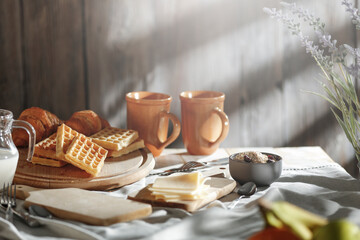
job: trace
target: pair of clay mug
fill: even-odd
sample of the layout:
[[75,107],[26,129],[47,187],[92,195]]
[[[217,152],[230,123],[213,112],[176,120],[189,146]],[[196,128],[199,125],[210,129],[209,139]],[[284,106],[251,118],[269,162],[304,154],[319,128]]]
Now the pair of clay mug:
[[[150,92],[131,92],[126,95],[127,107],[127,129],[138,130],[140,137],[145,140],[145,144],[154,156],[159,156],[164,148],[176,140],[180,133],[180,129],[182,130],[183,143],[189,153],[195,155],[209,155],[215,151],[226,137],[229,130],[229,121],[227,116],[223,111],[225,97],[224,93],[212,91],[187,91],[180,94],[181,106],[181,116],[182,124],[181,129],[179,119],[170,112],[170,104],[173,98],[166,94]],[[172,122],[173,128],[171,135],[168,138],[169,118]]]

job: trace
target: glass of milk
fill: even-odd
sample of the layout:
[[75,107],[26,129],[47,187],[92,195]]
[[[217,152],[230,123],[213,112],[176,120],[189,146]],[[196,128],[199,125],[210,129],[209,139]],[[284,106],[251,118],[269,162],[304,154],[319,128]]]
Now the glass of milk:
[[25,121],[18,120],[14,120],[12,112],[4,109],[0,109],[0,189],[2,189],[5,184],[11,184],[13,180],[15,173],[18,161],[19,155],[18,151],[12,140],[11,132],[12,128],[21,128],[25,130],[29,135],[29,143],[27,161],[31,161],[32,156],[34,151],[35,141],[35,131],[31,124]]

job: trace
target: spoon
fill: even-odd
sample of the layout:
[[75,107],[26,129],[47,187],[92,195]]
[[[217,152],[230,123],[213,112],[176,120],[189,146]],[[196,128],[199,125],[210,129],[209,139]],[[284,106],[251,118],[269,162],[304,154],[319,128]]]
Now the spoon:
[[232,209],[238,204],[239,200],[245,197],[249,197],[254,194],[257,190],[256,184],[252,182],[248,182],[239,187],[239,188],[236,192],[240,195],[237,200],[232,202],[229,206],[228,209]]
[[31,205],[30,207],[29,205],[29,210],[30,214],[37,216],[38,216],[46,218],[52,218],[52,214],[45,208],[41,206],[37,205]]

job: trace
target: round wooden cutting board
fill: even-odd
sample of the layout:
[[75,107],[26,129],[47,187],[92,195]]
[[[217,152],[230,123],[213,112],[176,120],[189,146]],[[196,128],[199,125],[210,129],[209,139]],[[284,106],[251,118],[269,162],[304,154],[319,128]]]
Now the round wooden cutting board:
[[154,167],[155,163],[154,157],[148,149],[144,148],[120,157],[114,158],[107,158],[101,171],[98,176],[92,177],[84,171],[70,164],[64,166],[59,168],[55,167],[51,167],[34,164],[26,161],[26,157],[27,149],[19,149],[19,160],[16,172],[14,178],[14,183],[40,188],[78,188],[96,190],[107,190],[124,186],[137,181],[147,176]]

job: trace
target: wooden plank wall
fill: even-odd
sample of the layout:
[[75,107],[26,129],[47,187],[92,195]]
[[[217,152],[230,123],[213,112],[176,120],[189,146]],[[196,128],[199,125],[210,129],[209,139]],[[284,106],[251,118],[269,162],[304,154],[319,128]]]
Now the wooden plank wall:
[[86,106],[86,94],[84,72],[84,58],[82,11],[83,6],[81,1],[57,1],[38,0],[34,1],[23,1],[23,32],[25,88],[28,94],[26,102],[26,106],[41,106],[46,108],[64,118],[68,118],[72,112],[78,109],[84,109]]
[[[187,1],[167,0],[90,0],[86,1],[56,0],[51,1],[41,0],[26,1],[20,0],[0,0],[0,108],[10,109],[17,117],[23,109],[32,106],[42,107],[67,120],[74,111],[92,109],[109,120],[112,125],[126,128],[126,109],[125,96],[126,92],[142,90],[168,93],[173,97],[172,112],[180,118],[179,92],[186,90],[213,90],[222,91],[226,94],[225,111],[229,115],[231,131],[222,147],[320,145],[337,161],[345,166],[353,159],[353,151],[331,113],[326,101],[300,90],[321,91],[316,79],[320,79],[319,70],[311,58],[283,25],[272,19],[263,12],[263,7],[279,7],[278,1],[214,0]],[[339,1],[308,0],[297,2],[314,12],[327,24],[329,32],[342,43],[356,44],[356,32]],[[180,137],[171,147],[183,147]],[[355,167],[351,164],[350,171]]]
[[0,108],[8,109],[14,112],[15,116],[22,111],[26,96],[25,88],[23,87],[24,81],[21,35],[21,20],[20,22],[21,10],[19,1],[0,1],[0,92]]

